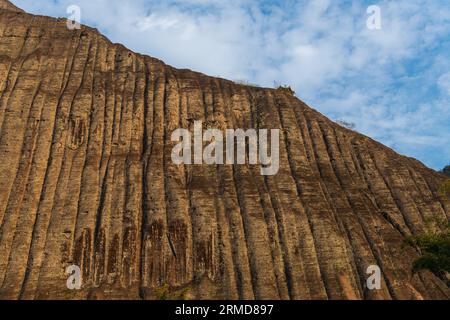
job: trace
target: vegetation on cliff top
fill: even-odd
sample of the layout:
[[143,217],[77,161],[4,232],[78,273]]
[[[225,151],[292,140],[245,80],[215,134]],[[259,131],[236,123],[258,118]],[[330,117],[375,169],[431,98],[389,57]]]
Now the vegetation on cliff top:
[[279,85],[281,86],[278,86],[276,90],[280,91],[281,92],[285,93],[292,96],[295,96],[295,91],[290,87],[292,86],[283,85]]

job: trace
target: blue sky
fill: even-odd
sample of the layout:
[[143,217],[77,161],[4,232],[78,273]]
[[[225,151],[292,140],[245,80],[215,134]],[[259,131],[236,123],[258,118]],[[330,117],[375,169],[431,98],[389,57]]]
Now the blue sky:
[[[450,163],[450,8],[448,0],[342,1],[331,0],[265,1],[245,0],[51,0],[11,0],[18,6],[29,12],[67,18],[67,6],[74,4],[81,8],[81,22],[97,28],[114,42],[122,43],[133,50],[159,58],[176,67],[193,69],[207,74],[271,87],[276,82],[293,86],[299,98],[332,119],[354,122],[357,130],[393,148],[398,152],[418,159],[434,169],[440,169]],[[368,5],[377,5],[381,10],[381,30],[369,30],[366,26]]]

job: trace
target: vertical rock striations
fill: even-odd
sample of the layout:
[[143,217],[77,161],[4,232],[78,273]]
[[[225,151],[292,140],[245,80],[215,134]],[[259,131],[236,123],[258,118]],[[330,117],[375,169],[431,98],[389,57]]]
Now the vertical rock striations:
[[[177,70],[156,59],[133,53],[122,46],[113,44],[95,30],[85,27],[81,30],[69,31],[64,20],[25,14],[6,1],[0,1],[0,299],[158,298],[158,289],[167,285],[174,291],[187,289],[190,298],[275,299],[449,299],[450,292],[443,282],[428,272],[411,275],[411,265],[419,253],[403,244],[406,236],[421,232],[430,217],[450,218],[450,202],[439,198],[437,190],[444,177],[415,160],[401,156],[371,139],[338,126],[294,97],[276,90],[243,86],[187,70]],[[194,120],[202,120],[205,126],[220,128],[280,128],[280,172],[274,176],[261,176],[255,165],[174,165],[171,159],[171,133],[178,128],[192,128]],[[83,283],[81,291],[67,290],[65,269],[74,263],[82,269]],[[366,289],[367,267],[377,264],[382,270],[381,290]]]

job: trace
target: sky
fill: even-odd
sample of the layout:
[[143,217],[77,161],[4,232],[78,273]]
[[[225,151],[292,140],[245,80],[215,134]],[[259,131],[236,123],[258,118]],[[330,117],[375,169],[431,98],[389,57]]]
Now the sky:
[[[371,0],[281,0],[93,0],[11,0],[19,7],[31,13],[68,18],[67,7],[77,4],[81,11],[81,23],[97,28],[113,42],[120,43],[135,51],[156,57],[175,67],[186,68],[227,79],[244,81],[266,87],[273,87],[275,83],[292,86],[299,98],[334,121],[341,120],[356,124],[356,130],[381,142],[402,154],[416,158],[431,168],[439,170],[450,163],[450,5],[448,0]],[[373,11],[367,11],[372,4],[379,8],[380,28],[368,28],[367,20],[373,18]]]

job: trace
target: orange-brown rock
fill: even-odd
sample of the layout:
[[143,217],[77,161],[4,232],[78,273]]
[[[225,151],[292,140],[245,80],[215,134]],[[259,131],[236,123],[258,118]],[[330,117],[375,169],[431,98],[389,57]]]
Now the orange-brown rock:
[[[427,219],[434,216],[450,218],[450,201],[439,198],[437,190],[444,177],[413,159],[402,156],[367,137],[337,125],[293,96],[279,90],[249,87],[187,70],[175,69],[154,58],[134,53],[120,45],[113,44],[94,29],[67,30],[65,20],[26,14],[4,0],[0,4],[0,299],[158,298],[158,289],[168,285],[174,292],[186,288],[189,298],[278,299],[449,299],[450,291],[445,284],[429,272],[411,273],[411,266],[418,253],[404,244],[405,236],[422,232]],[[191,128],[194,119],[219,128],[280,128],[280,170],[277,175],[263,177],[255,165],[179,166],[171,162],[171,132],[177,128]],[[68,290],[66,268],[70,265],[80,265],[83,277],[82,290]],[[367,267],[377,264],[382,270],[381,290],[366,289]]]
[[18,8],[10,2],[6,0],[0,0],[0,10],[7,10],[17,12],[22,12],[24,11]]

